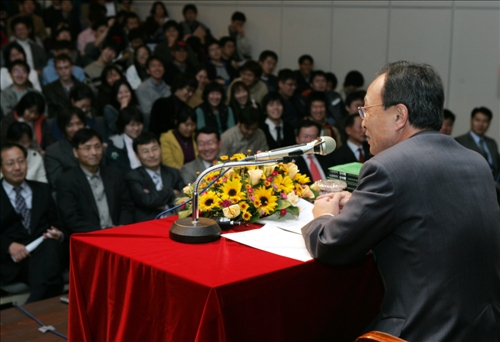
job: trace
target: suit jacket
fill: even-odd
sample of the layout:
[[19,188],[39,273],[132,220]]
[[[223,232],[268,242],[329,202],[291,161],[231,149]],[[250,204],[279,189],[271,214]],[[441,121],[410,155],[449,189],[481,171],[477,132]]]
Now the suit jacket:
[[368,329],[386,332],[410,341],[500,341],[500,244],[499,209],[489,167],[481,155],[471,152],[449,137],[433,131],[423,131],[381,152],[364,164],[359,175],[359,184],[340,214],[333,216],[322,216],[312,221],[302,229],[307,248],[313,257],[328,265],[344,265],[363,258],[369,250],[373,250],[386,289],[379,316]]
[[59,219],[54,201],[53,201],[50,188],[48,184],[26,180],[33,193],[30,226],[31,234],[23,227],[21,216],[16,212],[9,199],[3,187],[0,184],[0,229],[1,233],[0,246],[2,268],[1,272],[2,276],[2,283],[7,283],[14,277],[20,264],[9,262],[10,256],[8,249],[12,241],[26,245],[30,243],[41,236],[50,226],[54,226],[63,232],[67,238],[66,232]]
[[269,149],[274,149],[282,147],[290,146],[295,144],[295,139],[294,128],[289,123],[282,121],[281,133],[283,138],[281,144],[280,144],[274,139],[269,130],[269,125],[264,122],[261,123],[260,126],[265,135],[266,139]]
[[194,183],[198,177],[197,173],[200,172],[204,171],[206,169],[205,165],[200,157],[199,157],[194,160],[190,162],[183,165],[180,170],[181,175],[183,179],[186,184]]
[[[185,185],[178,170],[167,166],[161,165],[160,170],[163,186],[162,190],[158,191],[152,179],[144,167],[140,167],[129,172],[125,177],[125,181],[129,190],[130,194],[135,206],[135,215],[134,213],[135,222],[140,222],[155,219],[157,215],[164,211],[165,205],[174,206],[176,197],[174,190],[182,191]],[[149,191],[146,194],[145,189]]]
[[[57,204],[61,215],[65,225],[70,232],[89,232],[101,229],[98,209],[90,186],[86,176],[79,165],[63,173],[57,182]],[[105,166],[100,166],[100,175],[104,185],[107,202],[109,209],[111,218],[114,225],[124,225],[133,223],[133,203],[130,198],[128,190],[125,183],[121,172],[113,167]]]
[[[70,106],[71,104],[69,96],[67,96],[61,83],[58,78],[56,81],[52,82],[43,87],[43,93],[45,97],[47,103],[48,109],[48,118],[56,117],[59,112],[66,107]],[[81,84],[74,76],[72,76],[74,87]]]
[[[333,164],[332,154],[330,154],[325,156],[319,155],[315,155],[325,175],[325,177],[328,177],[328,168],[334,165]],[[296,164],[298,168],[300,173],[306,175],[310,178],[311,182],[309,184],[313,184],[313,178],[306,162],[302,156],[300,156],[295,158],[295,164]]]
[[[496,141],[488,137],[484,136],[484,139],[487,146],[492,157],[493,162],[492,169],[492,173],[496,181],[500,171],[500,155],[498,151],[498,147]],[[471,133],[467,133],[454,139],[458,142],[465,147],[474,151],[481,153],[478,146],[475,142],[473,138],[470,134]]]
[[[332,158],[333,162],[332,166],[337,165],[341,165],[354,162],[358,162],[356,157],[347,143],[346,143],[332,153]],[[370,152],[368,143],[364,142],[362,146],[363,148],[363,152],[365,157],[365,161],[369,160],[372,156]]]
[[75,157],[73,153],[73,149],[69,140],[65,136],[55,143],[49,146],[46,151],[44,155],[44,163],[47,176],[50,185],[55,191],[56,187],[57,181],[62,174],[66,171],[78,166],[78,161]]

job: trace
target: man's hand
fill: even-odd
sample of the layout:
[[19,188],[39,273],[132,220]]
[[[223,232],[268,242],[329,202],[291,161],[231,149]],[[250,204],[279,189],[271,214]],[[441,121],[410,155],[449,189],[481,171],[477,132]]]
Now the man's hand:
[[46,239],[54,239],[58,241],[60,241],[62,238],[62,233],[60,230],[53,226],[51,226],[43,235],[45,240]]
[[345,192],[340,192],[319,196],[316,200],[314,204],[313,212],[314,218],[316,218],[324,214],[331,214],[335,215],[339,214],[342,210],[345,204],[351,197],[351,193],[344,191]]
[[30,256],[29,252],[26,250],[25,245],[20,244],[16,242],[13,242],[9,247],[9,252],[12,257],[17,261],[15,262],[19,262]]

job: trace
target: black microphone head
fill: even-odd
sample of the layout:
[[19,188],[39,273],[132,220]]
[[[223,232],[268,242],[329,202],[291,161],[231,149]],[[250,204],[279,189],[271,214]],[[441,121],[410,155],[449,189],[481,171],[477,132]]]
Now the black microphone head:
[[336,146],[336,142],[335,141],[332,137],[326,136],[321,136],[323,137],[319,137],[322,139],[321,150],[320,154],[322,155],[326,155],[331,153],[335,150]]

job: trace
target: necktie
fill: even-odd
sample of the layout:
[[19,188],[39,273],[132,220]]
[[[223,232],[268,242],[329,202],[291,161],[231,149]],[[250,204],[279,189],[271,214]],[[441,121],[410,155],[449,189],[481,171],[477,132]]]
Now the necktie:
[[489,164],[489,160],[488,155],[486,151],[486,147],[484,138],[480,138],[479,141],[479,147],[480,153],[488,162]]
[[314,158],[312,155],[308,155],[309,160],[310,162],[309,169],[314,182],[318,181],[322,179],[321,173],[318,168],[314,160]]
[[359,162],[363,163],[365,162],[365,158],[363,152],[363,150],[361,146],[358,147],[359,158]]
[[156,188],[156,190],[160,191],[161,189],[162,191],[162,185],[160,177],[155,173],[153,176],[153,180],[155,184]]
[[281,132],[281,128],[280,126],[276,126],[277,136],[277,141],[279,145],[281,145],[282,139]]
[[21,194],[22,188],[20,187],[15,187],[14,189],[16,193],[15,203],[16,205],[16,210],[22,217],[22,222],[24,226],[30,234],[30,227],[31,213],[29,209],[28,209],[24,198]]

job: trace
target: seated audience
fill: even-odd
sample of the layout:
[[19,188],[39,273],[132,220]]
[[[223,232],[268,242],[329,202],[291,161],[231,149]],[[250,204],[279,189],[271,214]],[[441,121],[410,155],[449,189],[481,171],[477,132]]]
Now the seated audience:
[[119,66],[115,64],[110,64],[105,67],[102,71],[100,78],[100,85],[97,92],[97,106],[100,113],[101,113],[106,105],[113,101],[113,97],[112,90],[115,83],[121,80],[125,79],[123,75]]
[[151,110],[151,118],[149,126],[149,131],[155,134],[159,137],[164,133],[174,128],[175,126],[175,120],[180,110],[186,106],[186,101],[191,97],[196,86],[196,79],[190,75],[179,74],[174,81],[172,89],[173,94],[166,98],[161,98],[156,101],[155,102]]
[[42,84],[46,85],[55,81],[59,79],[60,76],[57,72],[55,65],[55,58],[61,55],[66,55],[70,57],[71,69],[72,69],[71,73],[74,77],[74,78],[80,82],[83,82],[85,79],[85,75],[83,69],[77,65],[76,66],[71,58],[73,49],[72,47],[72,43],[67,41],[58,41],[54,53],[55,57],[48,60],[47,65],[43,68],[42,75]]
[[172,86],[174,79],[175,81],[176,76],[182,73],[187,74],[194,75],[196,71],[196,67],[187,60],[188,56],[188,50],[186,42],[182,41],[178,41],[171,48],[172,52],[173,60],[165,64],[165,70],[163,78],[168,85]]
[[28,76],[30,71],[30,67],[25,61],[21,60],[17,60],[10,64],[9,72],[10,76],[13,81],[12,85],[7,88],[1,92],[0,96],[1,106],[4,113],[6,115],[10,114],[23,96],[29,92],[39,92],[32,88],[31,82],[29,81]]
[[82,110],[77,107],[70,106],[61,111],[57,115],[57,124],[63,135],[58,141],[48,147],[43,157],[48,180],[53,190],[57,190],[56,185],[59,178],[62,174],[72,168],[78,166],[78,161],[74,155],[71,141],[75,133],[79,130],[85,127],[85,123],[86,119],[85,114]]
[[269,92],[273,92],[278,91],[278,79],[273,73],[274,70],[278,61],[278,57],[276,53],[272,51],[268,50],[264,50],[259,57],[259,63],[262,69],[261,81],[265,83],[267,87]]
[[[328,176],[328,168],[333,166],[332,153],[325,156],[314,154],[305,154],[294,159],[299,171],[299,172],[309,177],[310,181],[310,184],[319,180],[324,179]],[[296,130],[296,144],[308,143],[316,139],[320,136],[321,126],[313,121],[307,120],[303,120],[298,126]]]
[[261,122],[260,127],[265,135],[269,150],[292,145],[295,143],[294,128],[289,123],[282,121],[283,109],[283,103],[280,95],[276,92],[270,92],[263,98],[263,112],[266,118]]
[[[0,260],[0,268],[1,284],[4,285],[20,281],[30,285],[30,295],[27,302],[32,302],[60,295],[63,291],[63,282],[62,273],[65,263],[63,242],[68,241],[69,237],[64,231],[58,217],[57,209],[54,203],[49,186],[35,181],[26,180],[27,170],[27,152],[21,145],[8,143],[1,146],[0,168],[2,175],[0,222],[2,228],[0,233],[2,258]],[[45,238],[37,248],[30,252],[26,249],[27,245],[42,236]]]
[[305,115],[304,109],[301,103],[299,97],[295,93],[297,85],[296,82],[296,75],[292,70],[288,69],[284,69],[279,71],[278,78],[278,91],[282,99],[284,106],[284,111],[282,119],[286,122],[290,123],[293,127],[297,127],[299,122],[302,120]]
[[252,101],[250,97],[250,93],[249,89],[246,84],[241,81],[238,81],[233,84],[230,91],[230,98],[229,105],[233,111],[234,116],[236,121],[238,121],[241,112],[244,108],[248,107],[252,107],[256,109],[260,109],[258,105],[255,101]]
[[134,139],[138,137],[142,132],[144,119],[142,113],[134,106],[129,106],[120,110],[116,123],[117,134],[110,137],[105,153],[105,160],[107,165],[116,167],[125,174],[141,165],[141,164],[135,153],[132,145]]
[[314,61],[311,55],[303,55],[298,58],[299,69],[295,71],[297,86],[295,94],[300,95],[306,90],[310,88],[310,81],[311,81],[310,77],[314,67]]
[[342,90],[339,92],[342,98],[342,100],[345,100],[347,96],[351,93],[361,89],[363,87],[364,83],[364,78],[362,74],[358,71],[354,70],[351,70],[345,77]]
[[128,45],[126,46],[119,63],[123,65],[125,69],[129,68],[134,63],[135,59],[135,52],[139,47],[144,46],[145,42],[144,33],[138,28],[134,28],[128,33],[127,38]]
[[224,36],[219,39],[221,50],[221,59],[227,63],[232,65],[235,70],[239,70],[239,63],[243,63],[241,60],[240,62],[236,61],[238,58],[236,55],[235,40],[232,38],[228,36]]
[[82,29],[81,26],[80,19],[77,13],[74,9],[72,0],[63,0],[61,3],[61,9],[60,16],[55,17],[50,20],[50,28],[52,32],[56,32],[60,27],[61,24],[67,27],[71,33],[71,36],[77,38]]
[[73,152],[78,161],[79,165],[63,173],[57,182],[57,205],[65,226],[69,233],[80,232],[89,232],[133,223],[133,205],[121,172],[113,167],[102,165],[103,147],[101,138],[97,132],[91,129],[83,128],[75,133],[72,140]]
[[364,106],[364,98],[366,95],[366,91],[362,90],[361,90],[350,93],[346,98],[345,103],[345,110],[347,114],[347,115],[354,114],[358,114],[358,107],[360,107]]
[[175,122],[175,128],[163,133],[160,138],[162,153],[162,162],[164,165],[179,169],[185,164],[193,160],[197,157],[197,153],[196,144],[194,138],[194,133],[196,129],[196,115],[193,109],[185,105],[176,116]]
[[208,50],[209,60],[206,65],[208,74],[208,78],[212,81],[216,81],[225,86],[228,86],[238,74],[236,70],[232,66],[229,62],[222,60],[221,49],[219,41],[215,40],[209,42],[207,46]]
[[131,87],[125,79],[121,79],[114,83],[111,93],[111,98],[110,103],[105,106],[103,112],[105,123],[106,132],[105,132],[108,137],[117,133],[116,122],[120,111],[129,106],[133,106],[138,108],[138,102],[135,93]]
[[43,154],[45,150],[53,141],[44,113],[45,107],[45,101],[42,95],[38,92],[30,91],[23,96],[12,112],[4,117],[1,123],[1,140],[4,141],[7,131],[9,125],[15,122],[26,122],[33,130],[32,148]]
[[196,74],[195,72],[195,77],[198,83],[197,87],[193,94],[188,100],[186,103],[189,106],[194,109],[203,103],[203,92],[205,87],[209,82],[207,70],[205,67],[198,67]]
[[470,125],[470,132],[455,138],[457,142],[464,146],[481,154],[485,158],[489,165],[493,175],[493,180],[498,181],[500,166],[500,155],[498,152],[498,146],[495,140],[486,136],[485,135],[490,125],[493,115],[491,110],[485,107],[477,107],[472,110]]
[[439,132],[442,134],[451,135],[453,127],[455,120],[455,116],[450,110],[446,109],[444,109],[443,114],[444,118],[442,126]]
[[210,31],[206,26],[197,20],[197,16],[198,12],[196,6],[192,4],[188,4],[183,7],[183,16],[185,20],[180,23],[181,32],[181,36],[183,40],[187,40],[190,36],[194,36],[198,37],[201,41],[204,46],[207,41],[212,39]]
[[258,151],[265,151],[269,150],[264,133],[259,127],[259,110],[252,107],[245,107],[241,113],[237,125],[224,132],[221,136],[222,146],[220,154],[223,155],[231,156],[237,153],[250,154],[254,154]]
[[129,172],[124,178],[135,206],[134,217],[134,222],[141,222],[154,219],[163,211],[170,207],[174,207],[176,197],[182,190],[185,185],[178,170],[161,164],[161,148],[158,139],[154,134],[145,132],[140,135],[134,140],[133,147],[142,166]]
[[127,80],[133,89],[135,90],[139,87],[141,83],[145,81],[149,76],[147,72],[147,62],[151,54],[150,49],[145,45],[141,45],[134,50],[134,59],[133,64],[130,65],[126,71],[126,76]]
[[81,55],[85,55],[85,48],[88,43],[92,43],[96,40],[94,29],[94,24],[100,20],[105,19],[106,15],[106,9],[101,5],[97,3],[93,3],[89,8],[88,18],[87,16],[88,27],[79,34],[77,38],[77,48]]
[[[149,121],[150,115],[152,107],[156,100],[168,97],[171,95],[170,86],[167,85],[163,79],[165,69],[161,60],[158,57],[152,56],[147,60],[147,71],[149,78],[143,81],[143,83],[136,89],[136,93],[140,106],[141,111],[145,116],[146,125]],[[151,129],[150,127],[150,132],[155,132]]]
[[336,148],[334,152],[332,153],[333,165],[340,165],[355,162],[359,162],[363,163],[372,157],[365,133],[365,130],[362,125],[362,119],[359,114],[351,114],[346,117],[345,122],[346,131],[348,138],[345,144]]
[[35,70],[39,75],[46,64],[46,54],[44,48],[39,45],[29,38],[32,31],[32,22],[25,16],[14,18],[9,26],[12,30],[14,35],[12,41],[16,42],[21,45],[24,50],[26,57],[26,61],[31,69]]
[[35,13],[35,9],[36,9],[34,0],[19,0],[17,1],[19,8],[19,13],[15,15],[8,19],[7,24],[7,32],[8,36],[16,35],[16,31],[15,24],[19,18],[30,22],[30,35],[32,30],[35,38],[41,41],[47,37],[46,29],[42,18]]
[[73,75],[74,66],[70,57],[64,53],[55,57],[54,63],[55,67],[55,71],[57,76],[56,80],[43,87],[43,93],[47,102],[48,108],[48,118],[56,117],[59,112],[64,108],[70,106],[70,94],[72,89],[82,83]]
[[196,131],[195,136],[196,145],[198,152],[198,157],[194,160],[185,164],[181,167],[180,172],[185,183],[188,184],[193,183],[198,177],[199,173],[211,166],[213,166],[219,156],[222,145],[219,132],[213,127],[209,126],[206,126]]
[[224,86],[214,81],[208,84],[205,88],[203,94],[203,103],[196,109],[197,121],[197,126],[200,128],[207,126],[212,126],[221,134],[236,124],[231,107],[226,106]]
[[244,29],[244,25],[246,21],[246,16],[241,12],[237,11],[233,13],[231,19],[231,23],[228,27],[228,33],[230,37],[234,40],[235,46],[235,61],[239,62],[251,59],[251,46],[250,42],[247,37]]
[[164,4],[160,1],[155,1],[151,7],[150,14],[147,18],[142,28],[147,35],[150,40],[155,41],[161,41],[163,32],[162,28],[164,24],[170,21],[168,12]]
[[102,43],[100,53],[98,59],[85,67],[84,70],[87,79],[87,83],[94,89],[95,93],[101,84],[102,77],[101,76],[105,67],[110,65],[118,54],[119,53],[117,44],[112,41],[106,41]]
[[53,19],[61,16],[61,0],[52,0],[50,6],[46,7],[43,11],[42,16],[44,23],[46,27],[50,27],[50,24]]
[[314,91],[307,97],[306,108],[308,114],[305,119],[312,121],[320,125],[321,129],[319,136],[329,136],[335,139],[337,148],[342,146],[342,142],[341,135],[338,129],[327,121],[326,112],[327,114],[327,103],[326,94],[323,92],[318,92]]
[[258,63],[254,61],[249,60],[240,68],[241,76],[240,78],[236,78],[233,82],[229,87],[228,94],[230,94],[230,90],[232,86],[235,82],[240,81],[244,82],[248,87],[250,91],[251,100],[256,102],[256,103],[260,104],[263,98],[268,92],[267,87],[260,79],[262,73],[262,69]]
[[138,16],[139,14],[139,12],[137,6],[133,5],[133,0],[122,0],[117,4],[117,8],[116,6],[118,12],[122,11],[126,11],[127,12],[132,13]]
[[27,162],[27,172],[26,179],[43,183],[47,183],[47,179],[42,156],[35,150],[31,148],[33,139],[33,131],[29,124],[22,122],[15,122],[10,124],[7,130],[6,140],[11,143],[23,146],[27,152],[26,160]]
[[104,17],[100,17],[92,24],[92,28],[94,39],[90,42],[85,45],[83,54],[81,54],[85,56],[85,64],[87,65],[93,62],[98,59],[101,52],[100,46],[103,44],[108,35],[109,29],[115,19],[109,19],[110,24],[108,26],[108,20]]
[[[14,61],[21,60],[26,61],[26,54],[22,46],[16,42],[11,42],[4,47],[2,51],[3,60],[6,66],[1,68],[0,85],[1,90],[3,91],[13,83],[12,77],[10,75],[9,70],[11,66]],[[30,68],[28,78],[31,83],[33,88],[38,91],[42,91],[42,89],[39,80],[38,75],[35,69]]]
[[326,74],[327,84],[327,91],[334,92],[335,92],[338,82],[338,81],[335,75],[331,72],[327,72]]

